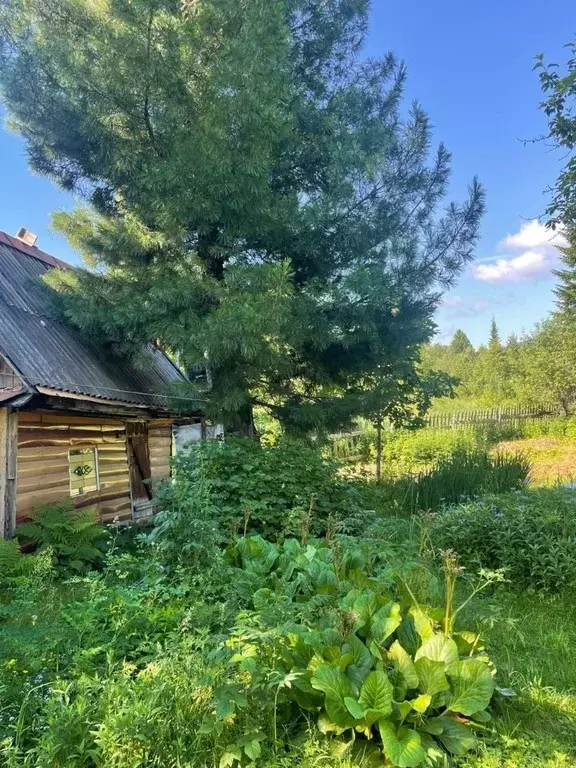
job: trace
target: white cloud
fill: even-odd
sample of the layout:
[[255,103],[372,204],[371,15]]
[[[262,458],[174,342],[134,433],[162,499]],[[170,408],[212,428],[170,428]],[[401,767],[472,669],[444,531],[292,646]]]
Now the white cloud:
[[494,263],[476,265],[474,274],[477,279],[488,282],[517,282],[521,280],[548,274],[552,265],[546,254],[538,251],[527,251],[513,258],[500,258]]
[[541,223],[536,218],[522,224],[519,232],[513,234],[509,234],[500,242],[500,247],[508,249],[517,250],[523,249],[554,250],[558,247],[562,247],[567,245],[566,239],[560,230],[553,231],[548,229]]
[[499,248],[522,252],[516,255],[508,254],[498,255],[483,260],[474,268],[474,277],[479,280],[492,283],[503,282],[517,282],[528,279],[544,279],[550,276],[552,270],[557,266],[559,253],[557,249],[568,244],[562,231],[553,232],[535,219],[521,225],[520,230],[514,234],[510,234],[499,243]]

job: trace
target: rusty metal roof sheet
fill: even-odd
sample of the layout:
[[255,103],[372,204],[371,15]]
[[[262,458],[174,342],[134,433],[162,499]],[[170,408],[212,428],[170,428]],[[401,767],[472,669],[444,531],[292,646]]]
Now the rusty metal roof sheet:
[[162,352],[150,346],[143,349],[135,363],[105,354],[91,346],[77,331],[51,315],[48,290],[41,280],[46,271],[55,266],[69,266],[38,249],[0,232],[0,352],[15,368],[29,386],[40,386],[71,393],[157,408],[166,406],[170,386],[175,382],[184,380],[182,373]]

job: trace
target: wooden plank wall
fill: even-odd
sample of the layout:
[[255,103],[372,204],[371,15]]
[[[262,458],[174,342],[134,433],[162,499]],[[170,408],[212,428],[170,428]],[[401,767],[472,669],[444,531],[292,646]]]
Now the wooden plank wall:
[[172,454],[172,421],[156,419],[149,422],[149,445],[151,473],[153,485],[166,478],[170,477],[171,471],[170,465]]
[[116,517],[123,519],[131,519],[131,505],[129,475],[126,445],[125,424],[122,420],[86,417],[54,413],[20,412],[18,422],[17,516],[18,521],[27,517],[37,502],[55,502],[69,496],[69,479],[68,452],[71,447],[85,447],[96,446],[98,451],[100,490],[73,498],[77,507],[97,506],[102,522],[110,522]]
[[16,412],[9,408],[0,408],[0,538],[11,538],[16,522],[16,480],[17,430],[18,416]]

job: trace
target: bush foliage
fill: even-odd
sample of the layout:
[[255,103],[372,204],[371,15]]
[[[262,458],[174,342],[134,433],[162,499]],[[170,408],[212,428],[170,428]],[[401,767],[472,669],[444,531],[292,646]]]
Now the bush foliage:
[[[472,747],[490,717],[487,711],[495,690],[494,671],[477,634],[452,626],[458,610],[439,601],[431,608],[423,598],[436,592],[425,587],[430,576],[416,563],[407,561],[403,551],[383,541],[337,537],[302,543],[290,538],[277,545],[257,536],[234,539],[212,571],[205,570],[199,591],[196,572],[181,571],[167,582],[161,578],[147,546],[140,556],[110,554],[105,571],[79,577],[64,589],[55,587],[56,570],[45,552],[32,558],[41,569],[24,591],[14,588],[0,615],[2,686],[0,690],[0,755],[10,766],[191,766],[279,766],[323,750],[323,741],[354,765],[369,765],[384,753],[390,766],[442,765],[445,754],[460,755]],[[219,601],[211,596],[219,588]]]
[[236,530],[274,536],[290,531],[299,531],[302,519],[309,516],[311,533],[319,533],[326,529],[330,518],[340,519],[358,511],[359,497],[353,486],[338,474],[339,464],[322,456],[319,450],[301,443],[284,441],[275,446],[262,445],[253,440],[237,438],[225,442],[209,441],[193,444],[175,459],[175,483],[165,490],[162,502],[166,512],[163,519],[181,517],[186,526],[186,506],[197,502],[205,508],[209,507],[209,518],[226,537]]
[[576,588],[576,496],[572,488],[542,489],[478,499],[444,511],[437,516],[432,535],[437,546],[454,548],[467,567],[505,568],[508,579],[517,587],[554,591]]
[[[497,673],[478,630],[498,617],[476,594],[489,595],[505,567],[520,586],[570,586],[574,536],[572,491],[514,493],[461,504],[419,524],[418,519],[367,512],[365,493],[309,447],[247,448],[242,440],[226,444],[203,445],[178,459],[175,480],[163,488],[164,509],[151,532],[127,537],[115,535],[98,571],[66,567],[47,543],[25,557],[14,543],[0,547],[0,562],[6,566],[0,599],[0,764],[14,768],[83,767],[231,768],[346,767],[443,768],[476,759],[463,757],[494,730],[491,719],[503,704]],[[479,476],[511,482],[519,467],[495,457],[486,475],[485,452],[477,459]],[[447,473],[474,476],[475,466],[461,458]],[[247,483],[239,486],[228,477],[227,451]],[[63,535],[58,517],[53,534],[45,516],[46,542]],[[429,500],[437,499],[438,487],[451,487],[445,477],[427,490]],[[517,544],[517,532],[534,546],[528,556]],[[281,468],[283,487],[273,492],[272,474]],[[466,569],[464,576],[453,549],[461,550]],[[429,554],[443,548],[441,568]],[[302,503],[309,493],[317,507],[313,510]],[[410,482],[433,483],[422,474]],[[283,493],[283,509],[271,493]],[[304,491],[297,489],[297,477],[305,478]]]
[[[453,624],[449,605],[434,610],[417,603],[405,582],[406,573],[392,571],[380,545],[369,547],[341,541],[313,541],[305,546],[292,539],[280,545],[253,538],[238,540],[233,552],[240,565],[236,576],[239,591],[251,600],[254,613],[244,620],[227,643],[235,653],[229,661],[237,668],[244,698],[236,706],[252,707],[272,680],[276,682],[274,710],[297,706],[291,717],[297,725],[299,709],[318,719],[320,732],[338,737],[342,755],[385,756],[389,765],[407,768],[434,763],[447,752],[460,756],[475,745],[475,725],[491,719],[486,711],[495,689],[494,673],[477,635],[470,632],[442,632]],[[281,609],[285,625],[270,624],[271,605]],[[277,738],[277,725],[273,719],[272,730]]]

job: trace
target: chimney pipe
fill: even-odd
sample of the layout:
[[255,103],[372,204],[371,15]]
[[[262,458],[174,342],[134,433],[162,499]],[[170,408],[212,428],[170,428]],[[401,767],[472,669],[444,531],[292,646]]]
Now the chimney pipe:
[[25,228],[21,227],[16,234],[16,238],[20,240],[29,246],[35,246],[36,241],[38,239],[36,235]]

